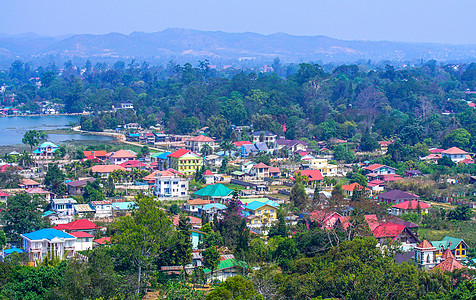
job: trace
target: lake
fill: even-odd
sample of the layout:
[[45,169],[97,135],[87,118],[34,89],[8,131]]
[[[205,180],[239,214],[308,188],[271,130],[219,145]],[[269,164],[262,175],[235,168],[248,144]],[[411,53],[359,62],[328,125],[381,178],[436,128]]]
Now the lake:
[[[46,115],[44,116],[36,116],[6,117],[0,117],[0,146],[22,144],[22,138],[25,132],[32,129],[39,130],[50,130],[68,128],[70,123],[71,122],[78,123],[80,116],[68,116]],[[88,135],[77,133],[79,134],[48,134],[48,141],[58,144],[64,143],[69,140],[108,141],[113,140],[113,138],[105,136]]]

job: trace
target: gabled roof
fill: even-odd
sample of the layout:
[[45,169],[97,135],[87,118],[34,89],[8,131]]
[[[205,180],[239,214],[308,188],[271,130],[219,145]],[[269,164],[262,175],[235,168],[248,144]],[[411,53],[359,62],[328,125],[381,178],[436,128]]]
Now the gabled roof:
[[[247,263],[243,261],[239,261],[235,259],[227,259],[219,262],[217,269],[215,271],[234,267],[236,266],[243,267],[247,268]],[[211,273],[211,270],[207,268],[204,268],[203,271],[206,274]]]
[[300,144],[304,146],[308,146],[310,144],[308,143],[303,141],[297,140],[279,139],[277,139],[276,142],[278,145],[282,145],[288,147],[292,147],[292,146]]
[[308,180],[311,181],[315,181],[322,180],[324,179],[320,171],[318,170],[301,170],[296,172],[300,172],[302,176],[304,176],[308,177]]
[[461,154],[468,154],[468,152],[464,151],[459,148],[455,147],[452,147],[450,148],[441,152],[444,154],[452,155]]
[[359,191],[366,190],[370,190],[369,188],[365,187],[364,187],[358,183],[354,183],[347,185],[343,185],[342,188],[347,191],[353,191],[357,190]]
[[261,168],[267,169],[271,168],[267,165],[261,162],[253,166],[253,168]]
[[[186,216],[186,218],[189,218],[190,222],[190,224],[195,225],[201,225],[202,223],[202,222],[201,218],[199,218],[191,216]],[[174,226],[178,226],[179,222],[179,215],[175,215],[172,221],[172,222]]]
[[84,156],[87,157],[91,156],[100,157],[106,157],[108,153],[107,151],[103,150],[99,150],[95,151],[83,151]]
[[267,205],[273,207],[279,207],[279,204],[271,200],[269,200],[266,202],[254,201],[244,205],[243,208],[254,211],[255,210]]
[[396,208],[404,210],[417,210],[419,205],[420,209],[425,209],[430,207],[430,205],[426,203],[415,200],[410,200],[412,201],[407,201],[391,206],[394,208]]
[[211,203],[211,201],[210,200],[196,199],[189,199],[191,200],[187,200],[187,204],[191,206],[196,205],[205,205]]
[[80,219],[66,224],[60,224],[54,227],[54,229],[61,230],[76,230],[74,231],[89,230],[94,229],[98,227],[96,224],[88,220],[84,219]]
[[41,188],[29,188],[25,190],[26,193],[31,194],[50,194],[50,192],[45,190]]
[[214,175],[210,170],[206,170],[203,174],[205,176],[213,176]]
[[409,200],[417,199],[420,197],[414,194],[408,193],[398,190],[391,190],[391,191],[384,193],[378,195],[378,199],[385,198],[385,199],[396,200],[404,200],[408,199]]
[[101,245],[103,245],[107,243],[110,243],[111,237],[104,237],[102,238],[101,238],[93,240],[95,242]]
[[421,249],[424,250],[436,250],[436,248],[429,242],[426,239],[424,240],[416,247]]
[[168,155],[168,157],[179,158],[186,154],[190,153],[194,153],[190,150],[184,149],[180,149]]
[[264,136],[274,136],[276,135],[268,131],[257,131],[255,132],[254,132],[250,135],[254,136],[258,136],[258,137],[262,134],[264,134]]
[[30,240],[41,240],[46,239],[51,241],[55,238],[74,239],[75,239],[75,237],[69,234],[59,230],[51,228],[45,228],[47,229],[43,229],[36,231],[24,234],[22,234],[22,236]]
[[74,204],[74,207],[75,211],[79,213],[94,212],[94,209],[91,208],[89,204]]
[[215,140],[207,136],[201,135],[197,136],[187,139],[189,140],[186,141],[201,142],[215,142]]
[[68,186],[75,187],[79,187],[86,186],[88,182],[92,183],[96,179],[92,178],[86,178],[81,180],[73,181],[66,183]]
[[250,145],[253,143],[249,141],[237,141],[232,144],[236,147],[241,147],[243,145]]
[[88,233],[81,231],[75,231],[77,232],[73,232],[69,234],[77,238],[90,238],[94,237],[94,236]]
[[122,150],[122,149],[113,153],[110,157],[115,158],[136,158],[136,155],[133,154],[125,150]]
[[449,248],[446,248],[441,257],[441,259],[445,259],[452,258],[454,259],[455,257],[452,252]]
[[58,148],[59,146],[53,143],[49,142],[45,142],[41,144],[38,148],[47,148],[49,147],[54,148]]
[[384,165],[378,164],[374,164],[369,166],[363,168],[363,169],[372,171],[378,169],[382,167],[384,167]]
[[230,195],[233,191],[234,190],[230,189],[222,184],[218,183],[219,184],[209,185],[195,192],[193,195],[205,197],[203,196],[214,197],[224,197]]
[[137,160],[131,160],[124,162],[118,165],[126,168],[135,168],[146,167],[147,165]]
[[226,208],[226,206],[222,204],[218,203],[211,203],[207,204],[203,206],[203,210],[205,210],[205,211],[210,209],[215,208],[219,210],[222,210]]
[[386,222],[378,226],[374,229],[372,233],[373,233],[374,237],[379,238],[392,238],[392,239],[398,236],[406,227],[403,225],[395,224],[390,222]]
[[379,221],[378,220],[376,215],[365,215],[364,217],[370,229],[370,231],[372,231],[380,225]]
[[36,181],[31,179],[22,179],[21,181],[21,185],[38,185],[41,184]]
[[120,170],[125,171],[127,170],[123,167],[118,165],[97,165],[92,167],[91,166],[90,170],[95,173],[110,173],[116,170]]

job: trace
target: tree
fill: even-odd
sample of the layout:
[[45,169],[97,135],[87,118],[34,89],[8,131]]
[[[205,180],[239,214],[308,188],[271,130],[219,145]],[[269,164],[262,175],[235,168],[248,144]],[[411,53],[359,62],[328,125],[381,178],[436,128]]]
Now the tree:
[[220,254],[216,246],[211,246],[208,248],[203,252],[204,262],[205,267],[211,270],[211,279],[213,283],[213,274],[216,269],[217,269],[220,259]]
[[448,157],[446,156],[441,157],[443,158],[438,159],[438,165],[444,166],[452,168],[453,167],[457,165]]
[[245,260],[245,255],[248,251],[249,245],[249,239],[250,231],[246,224],[246,220],[243,218],[241,221],[237,238],[237,242],[235,250],[235,254],[243,260]]
[[290,202],[293,203],[294,207],[298,208],[299,209],[303,209],[308,203],[308,199],[303,182],[304,180],[303,176],[301,176],[299,172],[295,177],[295,183],[291,190],[290,195]]
[[30,146],[31,150],[32,151],[33,151],[33,147],[37,146],[41,141],[46,139],[47,138],[46,134],[43,133],[36,130],[30,130],[26,132],[25,133],[22,139],[22,143]]
[[472,217],[472,213],[471,208],[467,205],[458,205],[456,208],[448,212],[448,219],[451,220],[455,220],[466,221],[471,219]]
[[165,212],[160,208],[160,204],[151,197],[137,196],[136,201],[138,208],[133,211],[130,216],[121,217],[115,224],[115,233],[112,238],[113,244],[116,250],[129,260],[132,265],[137,271],[137,285],[136,294],[140,294],[143,278],[143,273],[148,271],[151,267],[152,260],[157,257],[165,250],[167,241],[171,232],[171,221]]
[[65,175],[64,174],[59,168],[57,164],[50,163],[48,166],[48,170],[45,176],[44,185],[54,193],[61,196],[61,195],[65,194],[66,190],[66,186],[64,184]]
[[100,181],[97,179],[92,182],[87,182],[87,183],[84,189],[83,197],[86,202],[97,201],[101,201],[105,199],[105,198],[102,187],[100,185]]
[[459,128],[452,131],[447,135],[445,137],[443,141],[443,145],[447,148],[453,147],[465,148],[469,146],[471,135],[467,130],[463,128]]
[[20,240],[20,234],[31,232],[46,227],[45,221],[41,217],[42,212],[38,209],[43,203],[39,197],[32,197],[27,194],[18,194],[7,199],[7,208],[2,213],[2,220],[4,225],[3,229],[8,238],[15,242]]
[[150,154],[150,150],[148,146],[146,145],[144,146],[140,149],[140,157],[145,157]]
[[172,236],[171,240],[173,244],[172,248],[176,258],[176,264],[181,265],[182,267],[183,279],[185,282],[185,266],[191,262],[192,258],[192,243],[190,238],[191,234],[190,230],[191,226],[189,222],[189,218],[183,215],[179,215],[179,223],[176,230]]
[[362,151],[371,152],[375,150],[380,148],[380,146],[376,138],[368,132],[366,132],[363,136],[360,145]]
[[222,160],[222,163],[219,169],[219,173],[224,174],[226,172],[228,163],[228,157],[224,157]]
[[6,240],[6,236],[4,231],[0,231],[0,250],[1,250],[5,247],[7,239]]
[[347,146],[342,144],[334,147],[334,152],[333,154],[335,159],[341,161],[345,161],[346,163],[350,163],[354,161],[355,159],[355,155],[353,151],[351,151],[347,150]]
[[168,211],[169,209],[169,212],[175,215],[179,214],[180,212],[180,207],[175,203],[174,203],[170,205]]
[[270,229],[268,234],[268,238],[270,238],[276,236],[286,237],[288,236],[286,224],[283,211],[279,211],[278,214],[278,222],[275,223]]
[[248,280],[243,277],[238,275],[238,276],[229,277],[216,288],[206,296],[205,300],[220,300],[235,299],[260,300],[264,299],[255,289],[251,280]]

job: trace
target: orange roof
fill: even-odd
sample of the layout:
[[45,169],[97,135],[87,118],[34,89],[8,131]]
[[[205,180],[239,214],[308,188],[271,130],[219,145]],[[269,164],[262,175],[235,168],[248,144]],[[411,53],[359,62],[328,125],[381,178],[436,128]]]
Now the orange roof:
[[203,142],[215,142],[215,140],[207,136],[201,135],[197,136],[196,136],[189,139],[186,141]]
[[196,199],[190,199],[192,200],[187,200],[187,203],[190,205],[203,205],[211,203],[211,201],[210,200]]
[[453,257],[449,257],[451,258],[446,259],[434,267],[432,270],[439,270],[443,272],[448,271],[448,272],[452,272],[456,269],[460,269],[467,268],[463,265]]
[[372,171],[379,168],[383,167],[385,165],[378,164],[375,164],[362,168],[368,170],[372,170]]
[[361,185],[357,183],[353,183],[349,185],[344,185],[341,187],[345,190],[349,191],[360,190],[360,191],[365,190],[370,190],[369,188],[365,187],[365,188]]
[[265,164],[261,162],[253,166],[253,168],[271,168]]
[[23,179],[21,182],[22,185],[38,185],[41,184],[35,181],[36,180],[28,179]]
[[115,152],[109,157],[116,158],[136,158],[136,155],[133,154],[125,150],[119,150]]
[[106,157],[108,153],[108,152],[103,150],[100,150],[96,151],[83,151],[84,156],[87,157],[91,156],[100,157]]
[[97,165],[92,167],[91,166],[90,170],[95,173],[111,173],[112,171],[119,170],[125,171],[127,170],[123,167],[118,165]]
[[372,231],[381,224],[379,222],[377,219],[376,215],[365,215],[365,221],[367,222],[370,229],[370,231]]
[[443,154],[447,154],[451,155],[456,154],[468,154],[468,152],[466,152],[456,147],[452,147],[444,151],[442,151]]
[[[200,225],[202,224],[202,220],[199,218],[191,216],[187,216],[185,217],[190,218],[190,224],[195,225]],[[178,226],[179,222],[179,217],[178,215],[173,218],[173,224],[174,226]]]
[[452,252],[448,246],[444,252],[441,257],[441,259],[455,258]]
[[253,143],[249,141],[237,141],[233,143],[235,147],[240,147],[244,145],[250,145]]
[[417,247],[417,248],[424,249],[432,249],[436,250],[436,249],[430,242],[429,243],[426,239],[422,241]]
[[430,207],[430,205],[426,203],[414,200],[409,200],[411,201],[406,201],[392,206],[392,207],[405,210],[417,210],[419,205],[421,209],[425,209]]
[[111,241],[111,237],[105,237],[101,238],[93,240],[95,242],[102,245],[110,242]]

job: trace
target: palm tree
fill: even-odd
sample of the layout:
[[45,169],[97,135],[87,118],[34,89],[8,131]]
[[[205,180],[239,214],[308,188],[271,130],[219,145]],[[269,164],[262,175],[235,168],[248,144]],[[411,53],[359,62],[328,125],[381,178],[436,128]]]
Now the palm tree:
[[211,154],[213,149],[212,148],[209,144],[204,144],[201,149],[201,154],[204,156],[208,156],[206,155]]
[[23,167],[31,165],[33,161],[31,156],[27,151],[23,151],[19,158],[19,161],[21,161]]
[[220,147],[224,152],[225,156],[230,156],[228,155],[232,152],[230,151],[235,149],[235,147],[230,141],[224,140],[220,143]]

